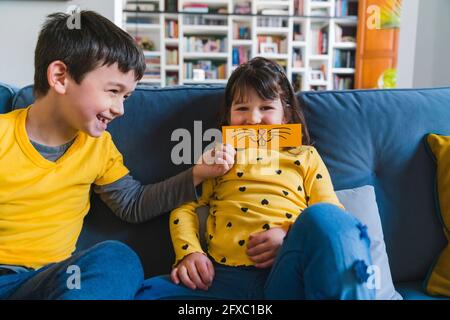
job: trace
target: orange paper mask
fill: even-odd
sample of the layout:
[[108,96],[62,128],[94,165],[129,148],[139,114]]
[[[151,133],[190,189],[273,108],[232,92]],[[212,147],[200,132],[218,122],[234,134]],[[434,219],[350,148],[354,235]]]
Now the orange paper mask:
[[301,124],[283,124],[281,125],[257,125],[235,126],[223,126],[222,129],[223,143],[227,143],[236,148],[257,148],[274,149],[282,147],[296,147],[301,146],[302,138]]

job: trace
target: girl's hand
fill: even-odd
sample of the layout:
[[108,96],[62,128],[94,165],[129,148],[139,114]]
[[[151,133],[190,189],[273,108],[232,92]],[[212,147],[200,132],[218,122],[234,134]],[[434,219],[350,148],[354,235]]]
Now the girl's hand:
[[266,231],[255,233],[250,235],[247,247],[247,254],[252,261],[255,262],[255,267],[260,268],[264,268],[271,267],[273,264],[277,253],[279,249],[283,243],[286,232],[284,229],[277,227],[270,229]]
[[196,252],[190,254],[183,258],[183,259],[177,266],[172,269],[171,276],[171,280],[176,284],[182,283],[189,288],[194,290],[198,288],[206,291],[212,283],[215,274],[213,265],[210,259],[201,253]]
[[234,157],[235,159],[236,151],[232,146],[228,144],[218,144],[215,148],[207,151],[203,154],[197,162],[193,169],[193,177],[194,185],[196,186],[205,180],[211,178],[213,178],[224,175],[226,173],[231,169],[235,162]]

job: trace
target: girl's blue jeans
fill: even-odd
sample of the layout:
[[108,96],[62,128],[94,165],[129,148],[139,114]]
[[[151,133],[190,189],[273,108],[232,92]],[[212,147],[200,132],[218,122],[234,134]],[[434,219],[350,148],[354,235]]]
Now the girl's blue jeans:
[[231,267],[214,263],[215,271],[214,281],[207,291],[190,289],[181,284],[177,285],[172,283],[169,276],[159,276],[145,280],[141,289],[136,296],[137,299],[375,299],[375,289],[371,289],[367,282],[368,278],[367,267],[371,264],[370,243],[366,227],[350,214],[331,204],[320,203],[312,206],[303,211],[290,230],[271,269],[258,269],[254,267]]
[[95,299],[134,299],[136,293],[143,283],[143,271],[140,260],[136,253],[123,243],[116,241],[104,241],[87,250],[77,253],[68,259],[59,263],[52,264],[35,271],[28,271],[0,276],[0,299],[84,299],[88,300]]

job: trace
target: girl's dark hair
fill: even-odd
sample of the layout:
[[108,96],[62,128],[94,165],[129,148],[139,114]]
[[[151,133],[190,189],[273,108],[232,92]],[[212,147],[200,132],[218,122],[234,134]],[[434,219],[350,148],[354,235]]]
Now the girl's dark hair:
[[[49,89],[47,78],[47,68],[53,62],[59,60],[66,64],[70,76],[79,84],[87,73],[101,66],[117,63],[119,70],[126,73],[133,69],[136,81],[141,80],[146,67],[143,53],[131,36],[106,18],[92,11],[79,11],[71,15],[63,13],[56,13],[49,15],[40,32],[35,51],[34,95],[38,97],[46,95]],[[70,26],[71,21],[79,18],[79,25]]]
[[277,63],[262,57],[256,57],[245,63],[239,66],[231,75],[227,83],[225,91],[225,102],[221,107],[219,112],[220,126],[229,124],[231,106],[233,102],[240,103],[244,101],[250,89],[254,89],[261,99],[268,100],[273,100],[280,98],[288,123],[300,123],[302,126],[302,143],[305,145],[310,145],[310,136],[308,131],[302,106],[296,96],[294,90],[287,77],[284,71]]

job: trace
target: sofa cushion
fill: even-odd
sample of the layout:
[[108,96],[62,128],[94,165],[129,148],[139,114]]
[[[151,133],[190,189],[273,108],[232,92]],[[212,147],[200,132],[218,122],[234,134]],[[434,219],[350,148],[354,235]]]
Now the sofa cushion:
[[35,98],[34,97],[33,91],[33,87],[34,86],[30,85],[22,88],[17,92],[12,103],[12,110],[23,108],[27,107],[34,102]]
[[436,297],[426,294],[422,285],[423,281],[414,281],[410,282],[406,282],[394,283],[397,290],[402,296],[406,300],[449,300],[449,298],[441,297]]
[[14,93],[14,88],[5,84],[1,83],[0,84],[0,114],[6,113],[10,111],[11,111],[11,106],[12,102],[15,92]]
[[[385,246],[383,232],[376,200],[375,192],[373,186],[368,185],[357,188],[336,191],[337,196],[348,212],[355,216],[359,221],[367,226],[367,231],[370,238],[370,251],[372,259],[372,264],[378,269],[374,269],[371,275],[380,276],[374,282],[376,289],[376,298],[379,300],[397,300],[403,298],[395,290],[392,280],[388,258]],[[375,274],[376,271],[380,273]]]
[[[431,134],[426,137],[427,144],[429,147],[432,158],[436,163],[436,199],[437,209],[445,233],[449,242],[450,238],[450,136],[443,136],[435,134]],[[441,295],[450,296],[450,243],[446,247],[443,251],[436,259],[435,263],[432,267],[430,275],[426,278],[425,285],[428,293],[434,295]]]
[[450,135],[450,88],[431,89],[363,90],[349,91],[305,92],[300,95],[306,105],[306,120],[315,145],[327,166],[336,189],[348,189],[363,185],[374,185],[393,279],[397,281],[424,280],[428,269],[436,255],[446,246],[446,240],[434,207],[434,197],[433,193],[434,175],[433,163],[426,153],[422,140],[425,134],[433,131]]

